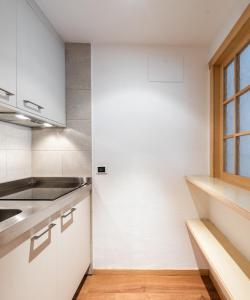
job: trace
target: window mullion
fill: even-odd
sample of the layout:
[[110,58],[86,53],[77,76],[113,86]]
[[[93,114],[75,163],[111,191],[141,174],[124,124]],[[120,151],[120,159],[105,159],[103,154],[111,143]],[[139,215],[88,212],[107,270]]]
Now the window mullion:
[[235,92],[234,99],[234,135],[235,133],[234,142],[234,174],[236,175],[238,174],[239,160],[238,156],[239,152],[238,145],[238,138],[236,135],[238,132],[238,127],[239,129],[238,122],[239,118],[238,109],[238,100],[237,96],[239,84],[239,79],[238,81],[239,73],[239,63],[238,56],[236,53],[234,60],[235,60],[234,79]]

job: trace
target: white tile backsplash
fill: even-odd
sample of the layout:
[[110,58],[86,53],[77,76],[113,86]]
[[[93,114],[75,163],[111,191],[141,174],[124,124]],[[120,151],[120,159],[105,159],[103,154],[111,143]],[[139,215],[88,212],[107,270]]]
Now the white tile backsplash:
[[31,159],[31,142],[32,138],[31,129],[29,128],[3,122],[0,122],[0,182],[4,182],[13,180],[32,176]]
[[43,176],[47,177],[51,177],[62,176],[62,155],[61,151],[32,151],[32,173],[34,177],[43,177]]
[[5,150],[0,150],[0,182],[4,181],[4,179],[6,176],[6,155]]
[[8,181],[23,178],[30,177],[31,175],[31,150],[10,150],[6,151],[6,178]]
[[60,132],[64,129],[56,128],[52,128],[54,129],[49,128],[45,128],[43,129],[33,129],[32,134],[32,150],[35,151],[39,150],[40,151],[44,150],[45,151],[50,151],[60,150],[60,137],[61,133]]
[[0,122],[0,150],[5,150],[6,140],[5,142],[6,136],[5,127],[3,126],[3,122]]
[[24,150],[30,150],[31,148],[31,129],[23,126],[14,125],[6,123],[5,126],[5,149]]

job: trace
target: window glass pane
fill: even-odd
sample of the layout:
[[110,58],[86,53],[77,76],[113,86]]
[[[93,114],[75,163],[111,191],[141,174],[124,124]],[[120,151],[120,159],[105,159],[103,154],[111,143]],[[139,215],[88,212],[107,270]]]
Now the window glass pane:
[[227,135],[234,133],[234,101],[230,102],[224,106],[224,116],[225,120],[224,125],[224,134]]
[[239,69],[240,67],[239,74],[239,85],[240,89],[242,89],[246,87],[246,86],[250,84],[250,44],[240,53],[239,58]]
[[247,136],[243,136],[239,137],[239,147],[238,145],[239,153],[239,175],[246,177],[250,177],[250,135],[245,135]]
[[239,103],[239,130],[242,131],[246,131],[250,130],[250,92],[247,92],[239,97],[238,99]]
[[232,138],[228,139],[227,138],[224,142],[224,170],[225,172],[233,174],[234,172],[234,139]]
[[227,99],[234,95],[235,91],[234,84],[234,61],[228,65],[225,69],[225,99]]

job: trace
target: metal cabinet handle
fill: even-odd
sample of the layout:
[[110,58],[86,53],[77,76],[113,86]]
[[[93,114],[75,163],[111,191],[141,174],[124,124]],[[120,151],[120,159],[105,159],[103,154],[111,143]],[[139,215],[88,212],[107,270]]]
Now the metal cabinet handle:
[[12,96],[16,95],[4,89],[0,88],[0,91],[6,94],[4,95],[6,96]]
[[36,235],[32,237],[32,240],[36,240],[40,238],[45,234],[51,230],[52,228],[56,226],[57,225],[53,223],[49,225],[48,228],[49,229],[47,229],[42,233],[40,235]]
[[41,111],[40,110],[44,109],[44,107],[29,100],[23,100],[25,106],[27,107],[27,104],[31,104],[37,107],[37,109],[30,107],[27,108],[37,111]]
[[76,211],[76,208],[72,208],[68,213],[61,216],[61,218],[66,218],[67,217],[75,211]]

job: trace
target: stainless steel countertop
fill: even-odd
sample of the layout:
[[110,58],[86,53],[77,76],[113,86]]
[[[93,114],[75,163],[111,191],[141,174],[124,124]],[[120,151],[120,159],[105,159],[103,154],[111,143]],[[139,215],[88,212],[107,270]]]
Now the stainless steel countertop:
[[[3,249],[7,245],[14,242],[17,238],[19,242],[23,239],[24,240],[32,236],[43,227],[51,222],[78,203],[91,192],[91,184],[87,184],[53,201],[0,201],[0,209],[19,209],[23,211],[21,213],[2,222],[0,222],[0,257],[2,253],[7,251]],[[11,248],[11,246],[7,248]]]

